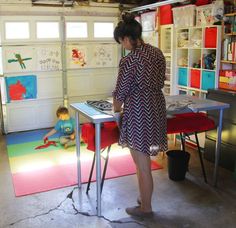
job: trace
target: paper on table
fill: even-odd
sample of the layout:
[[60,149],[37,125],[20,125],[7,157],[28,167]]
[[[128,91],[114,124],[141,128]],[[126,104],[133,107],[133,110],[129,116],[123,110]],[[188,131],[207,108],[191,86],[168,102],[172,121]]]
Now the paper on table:
[[166,108],[167,112],[179,111],[187,108],[191,109],[191,105],[195,103],[190,99],[186,98],[187,99],[183,99],[178,101],[173,101],[175,102],[172,101],[166,102]]

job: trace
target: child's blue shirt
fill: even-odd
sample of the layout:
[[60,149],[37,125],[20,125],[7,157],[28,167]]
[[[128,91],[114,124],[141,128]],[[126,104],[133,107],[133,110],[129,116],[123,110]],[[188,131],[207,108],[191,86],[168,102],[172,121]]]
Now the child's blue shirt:
[[65,120],[60,120],[56,123],[55,128],[55,130],[59,132],[64,135],[72,135],[70,134],[74,133],[75,127],[75,119],[71,117],[69,118],[71,119]]

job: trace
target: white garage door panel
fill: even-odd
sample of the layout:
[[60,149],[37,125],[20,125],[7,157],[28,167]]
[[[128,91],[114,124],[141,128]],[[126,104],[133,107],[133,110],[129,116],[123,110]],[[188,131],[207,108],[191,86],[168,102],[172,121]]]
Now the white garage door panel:
[[97,69],[83,70],[74,72],[70,72],[68,78],[68,97],[83,96],[96,95],[100,94],[109,93],[113,90],[115,85],[117,74],[117,69],[115,68],[110,68],[108,69]]
[[50,99],[52,100],[42,101],[27,101],[22,104],[23,103],[13,103],[7,104],[7,120],[6,133],[10,132],[21,131],[36,129],[42,128],[46,128],[54,126],[57,119],[56,116],[56,112],[57,108],[61,105],[63,105],[63,100],[61,99]]
[[35,126],[35,120],[36,118],[35,113],[36,115],[34,107],[30,104],[30,105],[17,105],[12,104],[14,105],[7,105],[7,120],[8,132],[16,131],[33,129]]
[[111,93],[113,89],[114,91],[115,83],[114,76],[110,75],[97,75],[97,76],[93,82],[92,87],[94,90],[95,91],[99,94],[104,93]]
[[38,98],[58,98],[63,96],[62,83],[62,76],[60,75],[51,75],[47,77],[42,77],[39,75],[37,79],[38,79]]
[[76,96],[80,95],[81,96],[85,95],[90,94],[91,91],[92,93],[91,84],[91,77],[90,75],[86,75],[81,77],[75,76],[68,79],[68,95],[71,96]]
[[39,126],[40,129],[40,126],[49,127],[54,126],[55,122],[56,124],[57,119],[56,115],[56,111],[60,105],[64,105],[63,104],[62,100],[61,102],[57,102],[48,104],[45,104],[37,105],[36,109],[36,113],[40,113],[40,115],[38,115],[37,122],[37,123]]

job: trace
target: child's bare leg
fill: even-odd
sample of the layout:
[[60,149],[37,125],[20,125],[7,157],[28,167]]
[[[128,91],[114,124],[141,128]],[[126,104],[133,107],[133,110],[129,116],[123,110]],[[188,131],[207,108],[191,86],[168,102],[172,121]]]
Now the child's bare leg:
[[61,136],[60,139],[60,144],[64,146],[65,145],[70,141],[70,137],[68,136]]

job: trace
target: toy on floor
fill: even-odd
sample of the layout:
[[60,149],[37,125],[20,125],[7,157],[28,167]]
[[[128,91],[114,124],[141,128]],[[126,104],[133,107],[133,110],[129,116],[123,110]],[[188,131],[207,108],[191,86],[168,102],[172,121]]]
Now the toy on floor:
[[52,145],[54,146],[58,146],[55,144],[58,142],[54,141],[49,141],[47,137],[44,139],[44,144],[36,147],[35,149],[43,149],[48,147]]

